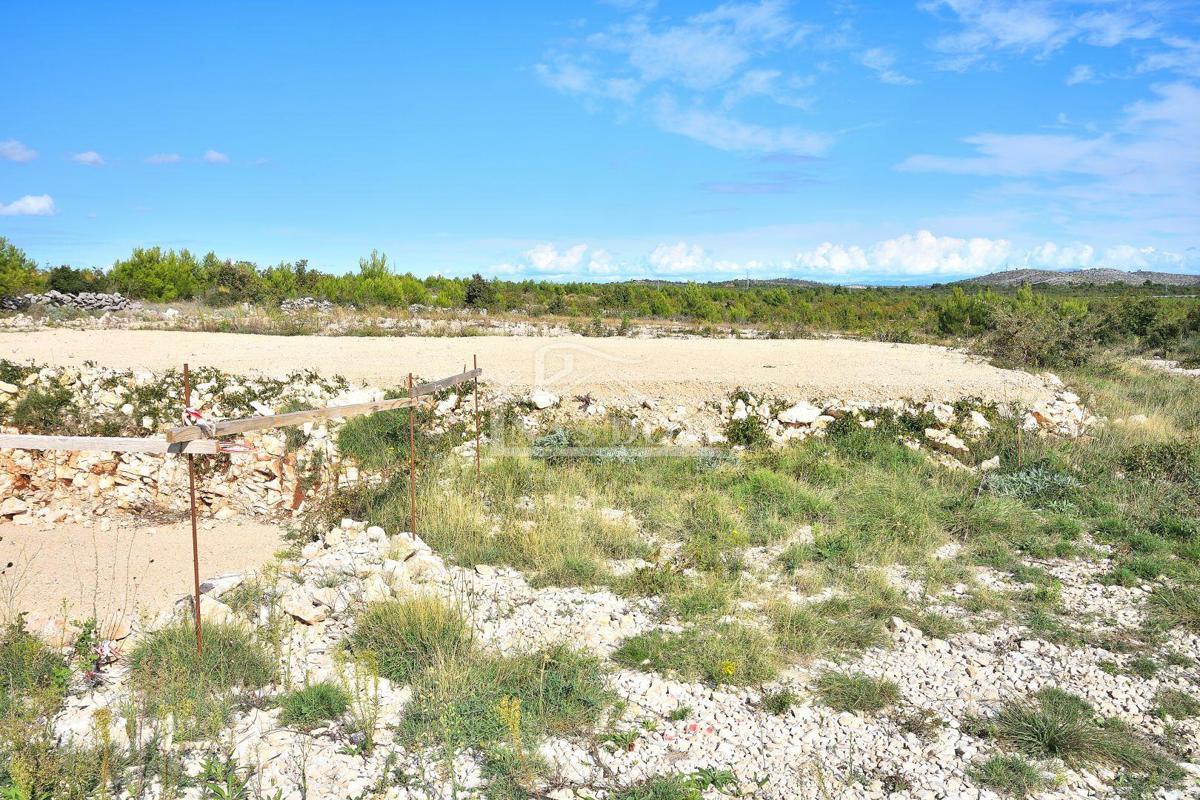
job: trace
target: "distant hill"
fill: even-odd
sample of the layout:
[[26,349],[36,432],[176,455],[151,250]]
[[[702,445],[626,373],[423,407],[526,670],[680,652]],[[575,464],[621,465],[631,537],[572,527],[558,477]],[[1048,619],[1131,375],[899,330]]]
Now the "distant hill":
[[1079,270],[1061,271],[1038,269],[1018,269],[1001,271],[961,281],[957,283],[993,286],[1018,286],[1024,283],[1048,285],[1111,284],[1116,282],[1131,285],[1141,285],[1148,282],[1154,284],[1180,286],[1200,285],[1200,275],[1193,275],[1142,270],[1130,271],[1108,268],[1093,268]]
[[[778,286],[793,288],[830,288],[833,284],[797,278],[744,279],[698,282],[702,285],[719,287],[740,288],[757,288]],[[635,279],[627,282],[632,284],[653,285],[680,285],[691,281],[685,281],[658,279]]]

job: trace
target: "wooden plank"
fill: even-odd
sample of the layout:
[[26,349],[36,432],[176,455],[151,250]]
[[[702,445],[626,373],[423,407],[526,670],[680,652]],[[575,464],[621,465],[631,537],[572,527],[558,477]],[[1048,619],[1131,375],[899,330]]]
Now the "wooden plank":
[[63,451],[173,453],[214,454],[218,451],[216,440],[202,440],[172,444],[161,438],[52,436],[16,434],[12,435],[0,435],[0,449],[45,450]]
[[[218,421],[213,425],[213,435],[218,437],[274,428],[298,425],[313,421],[349,417],[412,406],[418,404],[420,397],[432,394],[442,389],[472,380],[482,373],[482,369],[474,369],[414,387],[413,392],[416,398],[408,397],[330,407],[279,414]],[[182,426],[167,430],[167,440],[172,443],[201,440],[206,436],[200,426]]]

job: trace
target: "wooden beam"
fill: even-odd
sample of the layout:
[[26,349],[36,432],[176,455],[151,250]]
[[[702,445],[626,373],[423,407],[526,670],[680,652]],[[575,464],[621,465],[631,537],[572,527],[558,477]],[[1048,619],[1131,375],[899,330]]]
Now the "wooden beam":
[[[213,425],[213,437],[232,435],[273,428],[299,425],[313,421],[337,418],[345,418],[417,405],[421,396],[427,396],[445,388],[472,380],[482,373],[481,369],[473,369],[468,371],[414,387],[413,392],[416,396],[330,407],[279,414],[218,421]],[[171,443],[202,440],[206,435],[200,426],[181,426],[167,430],[166,438]]]
[[0,435],[0,449],[107,452],[179,453],[212,454],[218,453],[218,443],[214,440],[204,440],[184,442],[173,444],[158,438],[56,436],[15,434],[17,435]]

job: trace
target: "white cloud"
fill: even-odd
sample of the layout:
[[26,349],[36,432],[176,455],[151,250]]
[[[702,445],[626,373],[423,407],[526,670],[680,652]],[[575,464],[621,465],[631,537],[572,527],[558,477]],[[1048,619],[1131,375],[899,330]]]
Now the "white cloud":
[[162,165],[175,164],[181,162],[181,155],[173,153],[161,153],[149,156],[145,160],[146,164],[157,165]]
[[980,237],[962,238],[938,236],[926,229],[877,242],[867,247],[826,242],[812,249],[798,252],[792,261],[795,271],[817,275],[844,276],[848,275],[947,276],[977,275],[1009,268],[1077,269],[1100,266],[1129,269],[1179,269],[1187,267],[1187,260],[1183,255],[1146,246],[1140,247],[1124,244],[1110,246],[1100,250],[1092,245],[1078,242],[1062,245],[1049,241],[1027,249],[1017,249],[1009,240]]
[[8,204],[0,203],[0,216],[48,216],[56,213],[56,208],[51,195],[25,195]]
[[1095,77],[1094,69],[1089,64],[1079,64],[1072,68],[1065,81],[1066,85],[1072,86],[1093,81]]
[[586,244],[575,245],[560,253],[554,245],[547,243],[541,243],[523,253],[532,269],[540,273],[570,274],[575,273],[582,261],[587,248]]
[[19,141],[14,139],[0,141],[0,159],[8,160],[20,163],[28,162],[36,158],[38,154],[37,151],[28,147]]
[[1200,39],[1191,39],[1179,36],[1163,36],[1162,43],[1164,49],[1147,55],[1138,65],[1138,72],[1145,73],[1163,70],[1176,72],[1190,78],[1200,78]]
[[832,138],[827,134],[808,131],[790,126],[780,127],[764,126],[735,119],[724,114],[699,107],[680,108],[673,99],[663,96],[655,104],[655,119],[659,127],[666,131],[683,135],[718,149],[735,152],[779,153],[813,156],[823,154],[832,143]]
[[106,162],[98,152],[94,151],[85,151],[72,156],[73,161],[86,166],[91,166],[95,167],[104,166]]
[[912,85],[917,82],[913,79],[894,70],[895,55],[885,48],[870,48],[863,53],[861,59],[863,66],[876,72],[882,82],[897,85]]
[[1005,264],[1011,251],[1011,243],[1004,239],[938,237],[925,229],[915,233],[877,242],[867,250],[854,246],[844,246],[826,242],[811,251],[801,251],[794,259],[796,266],[804,270],[840,274],[869,271],[874,273],[896,275],[965,274],[991,271]]
[[216,165],[227,164],[231,161],[226,154],[211,149],[206,151],[202,157],[202,160],[206,163]]

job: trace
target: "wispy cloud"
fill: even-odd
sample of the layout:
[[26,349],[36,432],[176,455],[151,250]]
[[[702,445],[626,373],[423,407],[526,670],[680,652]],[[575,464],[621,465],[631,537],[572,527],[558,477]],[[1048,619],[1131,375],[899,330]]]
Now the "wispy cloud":
[[1071,42],[1080,42],[1091,46],[1109,48],[1126,42],[1149,40],[1159,35],[1163,26],[1156,15],[1169,12],[1169,4],[1137,4],[1116,8],[1106,3],[1070,0],[926,0],[919,5],[926,11],[947,15],[958,28],[936,38],[932,47],[943,55],[940,67],[962,71],[974,65],[987,63],[992,54],[1011,53],[1030,55],[1037,59],[1045,59]]
[[202,159],[205,163],[213,165],[220,165],[227,164],[231,161],[226,154],[211,149],[206,151],[202,157]]
[[861,62],[863,66],[876,72],[882,82],[895,85],[912,85],[918,82],[894,69],[895,57],[892,52],[884,48],[877,48],[867,49],[862,55]]
[[831,136],[734,113],[736,108],[749,99],[763,99],[783,108],[806,109],[811,102],[804,94],[812,79],[761,63],[765,57],[796,47],[812,30],[792,18],[785,3],[776,0],[743,3],[733,2],[675,21],[652,18],[645,10],[638,10],[618,22],[592,34],[560,42],[534,69],[545,84],[560,92],[582,98],[595,109],[614,104],[621,115],[640,115],[664,131],[682,135],[716,148],[736,152],[820,152],[829,146]]
[[1138,219],[1157,230],[1184,233],[1200,230],[1200,140],[1200,88],[1183,83],[1153,86],[1153,97],[1128,105],[1120,122],[1091,137],[1070,133],[979,133],[963,140],[976,151],[967,156],[913,155],[896,166],[902,171],[947,173],[1017,179],[1022,181],[1005,187],[1010,194],[1053,198],[1089,218],[1106,215],[1125,221]]
[[145,159],[145,163],[153,165],[163,165],[176,164],[181,161],[181,155],[174,153],[161,153],[149,156]]
[[767,126],[743,121],[699,107],[680,107],[671,97],[663,96],[654,103],[654,118],[659,127],[666,131],[683,135],[713,147],[733,152],[788,153],[800,155],[822,155],[832,143],[831,135],[808,131],[792,126]]
[[96,151],[85,151],[73,155],[72,159],[77,163],[87,166],[95,167],[104,166],[106,163],[102,156]]
[[48,216],[56,213],[56,208],[52,196],[45,195],[25,195],[10,203],[6,204],[0,203],[0,216]]
[[1065,81],[1065,85],[1072,86],[1093,81],[1095,77],[1094,69],[1089,64],[1079,64],[1072,68]]
[[0,159],[3,159],[20,163],[31,161],[37,157],[38,152],[15,139],[9,139],[0,141]]

